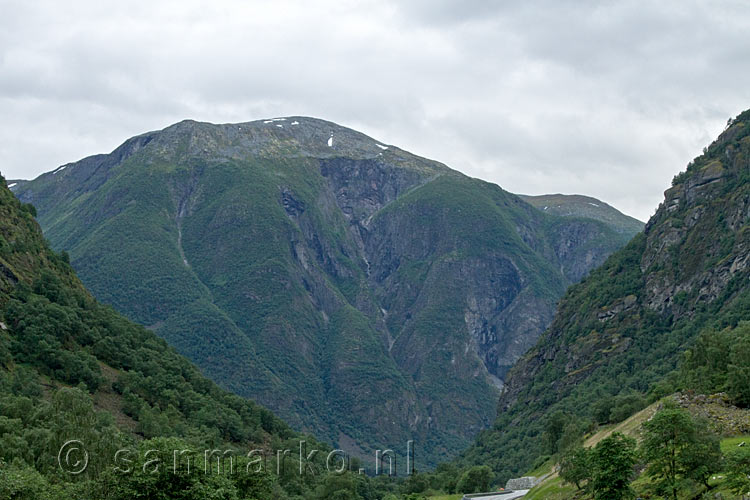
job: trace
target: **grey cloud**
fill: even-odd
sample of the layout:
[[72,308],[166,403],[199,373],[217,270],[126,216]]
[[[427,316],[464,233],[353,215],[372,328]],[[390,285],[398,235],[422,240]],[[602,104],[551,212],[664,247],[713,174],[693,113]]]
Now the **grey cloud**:
[[643,220],[652,214],[671,178],[719,132],[729,117],[750,106],[750,76],[744,63],[750,50],[750,12],[743,2],[668,1],[558,2],[344,1],[214,2],[74,2],[70,5],[3,0],[0,27],[0,167],[6,177],[30,177],[86,155],[110,150],[130,136],[187,118],[219,122],[241,121],[299,113],[333,120],[520,193],[579,192],[596,196]]

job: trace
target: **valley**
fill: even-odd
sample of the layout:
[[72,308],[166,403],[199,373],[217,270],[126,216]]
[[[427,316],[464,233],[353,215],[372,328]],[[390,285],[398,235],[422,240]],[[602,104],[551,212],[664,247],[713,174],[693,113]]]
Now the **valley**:
[[238,124],[217,125],[187,121],[130,139],[110,154],[94,156],[60,168],[29,182],[14,181],[14,194],[37,208],[40,222],[54,248],[68,251],[74,268],[97,298],[160,335],[222,387],[260,402],[295,427],[366,458],[376,449],[399,448],[414,439],[425,467],[455,456],[477,433],[491,424],[507,370],[535,341],[551,320],[556,302],[568,285],[575,283],[633,236],[642,225],[602,203],[600,211],[549,216],[495,185],[466,176],[435,161],[422,158],[330,122],[306,117],[289,117]]

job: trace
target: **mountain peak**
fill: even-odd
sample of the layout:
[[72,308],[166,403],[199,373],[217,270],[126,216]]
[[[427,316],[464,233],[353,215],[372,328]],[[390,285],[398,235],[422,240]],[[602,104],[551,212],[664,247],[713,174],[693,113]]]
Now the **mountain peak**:
[[230,157],[249,152],[260,155],[277,155],[281,153],[291,156],[304,156],[322,158],[345,156],[359,159],[376,158],[391,154],[406,155],[402,150],[383,143],[354,130],[325,120],[304,116],[290,116],[256,120],[248,122],[217,124],[192,120],[184,120],[169,126],[160,131],[150,132],[138,137],[153,137],[158,144],[167,145],[182,141],[188,143],[186,153],[199,156],[203,153]]
[[[147,132],[128,139],[111,153],[92,155],[77,162],[65,164],[38,177],[54,183],[71,175],[82,189],[96,188],[109,178],[112,170],[136,156],[135,162],[183,164],[215,164],[263,159],[295,159],[330,160],[336,158],[346,158],[353,161],[370,161],[382,168],[406,170],[419,177],[430,177],[450,171],[444,164],[414,155],[394,146],[385,144],[355,130],[321,119],[303,116],[291,116],[256,120],[248,122],[217,124],[186,119],[159,130]],[[15,190],[27,181],[15,181]]]
[[112,154],[91,157],[19,186],[18,198],[35,203],[48,238],[56,247],[68,250],[73,264],[95,295],[165,338],[213,378],[239,394],[256,398],[296,425],[335,443],[352,443],[362,451],[415,439],[424,443],[420,456],[428,465],[457,451],[494,416],[497,388],[511,364],[531,345],[551,319],[555,302],[566,287],[624,243],[626,238],[597,220],[548,216],[493,184],[469,178],[437,162],[422,158],[334,123],[308,117],[292,116],[229,124],[211,124],[188,120],[129,139]]

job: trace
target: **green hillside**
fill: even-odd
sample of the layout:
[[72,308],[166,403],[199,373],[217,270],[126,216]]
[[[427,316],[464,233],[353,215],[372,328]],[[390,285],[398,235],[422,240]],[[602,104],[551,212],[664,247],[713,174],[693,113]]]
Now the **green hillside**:
[[505,374],[551,321],[556,301],[568,287],[632,237],[597,219],[548,216],[499,188],[332,123],[304,116],[244,123],[217,125],[187,121],[130,139],[111,154],[90,157],[13,187],[16,196],[38,208],[41,225],[54,248],[69,251],[72,265],[95,297],[160,335],[222,387],[266,405],[292,425],[362,456],[371,456],[375,448],[403,449],[408,439],[416,441],[423,464],[432,465],[466,447],[477,432],[490,425]]
[[[154,334],[95,301],[78,280],[68,262],[68,254],[50,251],[33,216],[34,207],[19,203],[0,176],[0,435],[3,445],[0,450],[0,499],[104,499],[167,498],[200,499],[330,498],[331,491],[343,490],[353,498],[381,499],[385,486],[350,474],[331,476],[325,472],[325,454],[331,448],[308,436],[298,434],[264,408],[223,390],[200,374],[198,369]],[[299,450],[300,439],[306,441],[308,449],[322,450],[310,463],[316,474],[298,474],[298,459],[281,474],[276,473],[275,450]],[[205,457],[201,450],[230,450],[236,461],[234,473],[204,473]],[[245,454],[254,449],[260,450],[266,461],[261,471],[254,465],[247,474]],[[176,471],[172,467],[174,450],[191,450]],[[85,459],[82,450],[62,448],[70,440],[77,440],[89,455]],[[186,469],[188,457],[192,458],[193,473]],[[161,460],[162,468],[153,469],[154,459]],[[128,451],[117,460],[117,450]]]
[[[685,456],[698,459],[699,467],[693,468],[692,472],[704,468],[705,472],[697,472],[707,478],[708,486],[688,472],[694,464],[691,460],[681,461],[681,476],[678,480],[678,498],[705,498],[709,496],[716,498],[739,499],[735,477],[737,472],[733,466],[736,457],[750,458],[750,453],[744,449],[750,436],[737,433],[750,431],[750,409],[740,409],[729,404],[719,395],[709,397],[697,396],[692,400],[687,395],[677,394],[663,398],[619,423],[603,426],[586,435],[570,450],[551,460],[534,472],[535,476],[545,476],[524,498],[532,500],[596,499],[595,494],[592,490],[591,471],[597,466],[590,460],[585,469],[572,470],[571,457],[590,455],[598,444],[617,433],[634,438],[643,452],[639,458],[636,474],[631,477],[630,487],[637,498],[670,498],[668,492],[660,491],[659,478],[649,475],[645,449],[654,438],[647,433],[651,422],[660,418],[659,412],[670,411],[675,420],[666,420],[688,425],[682,429],[690,431],[690,419],[693,425],[692,446],[682,448],[680,452]],[[707,444],[700,439],[706,437],[712,451],[704,455],[701,446]],[[733,425],[740,422],[746,423],[742,429],[737,429]],[[575,478],[579,481],[578,486],[574,483]]]
[[[734,354],[731,338],[740,339],[736,326],[750,315],[750,111],[739,115],[721,135],[673,181],[673,186],[665,192],[665,199],[641,233],[578,284],[571,286],[561,301],[553,323],[536,344],[511,370],[499,407],[499,415],[491,430],[483,432],[461,460],[491,465],[501,479],[527,471],[539,457],[557,452],[559,443],[550,439],[549,427],[555,414],[571,423],[571,435],[590,424],[617,422],[641,408],[648,402],[681,387],[712,391],[732,389],[725,363],[742,358],[741,350]],[[684,353],[703,330],[702,345],[712,348],[695,350],[681,376],[674,371]],[[684,371],[713,375],[714,383],[695,384],[700,375],[685,375]],[[742,372],[739,367],[732,372],[739,378]],[[725,330],[721,336],[710,333]]]

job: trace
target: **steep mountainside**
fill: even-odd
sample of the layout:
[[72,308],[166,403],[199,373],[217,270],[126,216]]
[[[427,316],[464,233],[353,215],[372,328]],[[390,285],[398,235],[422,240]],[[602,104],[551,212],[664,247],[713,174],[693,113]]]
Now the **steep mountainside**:
[[692,343],[700,329],[733,327],[750,317],[750,110],[743,113],[673,181],[673,186],[665,192],[665,199],[642,232],[577,285],[571,287],[561,301],[553,322],[536,345],[512,368],[499,404],[499,415],[492,430],[484,432],[464,457],[465,461],[489,463],[503,477],[525,470],[542,451],[541,438],[545,418],[558,410],[585,418],[598,418],[593,411],[611,396],[626,397],[660,388],[654,385],[675,367],[681,353]]
[[188,121],[129,140],[111,154],[88,158],[12,188],[19,198],[37,206],[45,233],[56,248],[69,250],[74,268],[97,297],[162,336],[222,386],[267,405],[292,424],[356,452],[367,453],[374,447],[403,449],[408,438],[416,440],[423,463],[430,464],[461,449],[478,430],[490,424],[504,373],[535,341],[551,319],[555,303],[564,290],[630,237],[592,219],[548,216],[492,184],[482,182],[335,124],[303,116],[218,126]]
[[[57,254],[50,250],[33,216],[33,207],[21,204],[6,187],[0,175],[0,439],[0,498],[70,498],[123,499],[134,498],[135,492],[151,499],[157,491],[161,498],[207,498],[206,491],[221,490],[223,498],[293,498],[281,488],[286,479],[263,474],[243,478],[235,483],[224,477],[199,474],[176,481],[173,476],[109,474],[117,449],[135,450],[145,437],[147,449],[174,446],[207,449],[221,446],[269,450],[271,445],[295,448],[299,439],[306,439],[312,448],[328,449],[310,438],[298,435],[264,408],[219,388],[155,334],[97,303],[76,277],[65,253]],[[67,448],[70,456],[58,451],[65,441],[77,439],[81,447]],[[306,486],[297,479],[291,491],[302,491]],[[80,470],[73,475],[60,470]],[[59,462],[61,455],[71,460]],[[322,478],[309,478],[312,484]]]
[[548,194],[535,196],[523,195],[518,195],[523,200],[546,213],[562,216],[583,217],[599,220],[608,224],[617,231],[625,234],[632,235],[644,230],[644,223],[632,217],[625,215],[606,203],[592,197],[579,195]]

